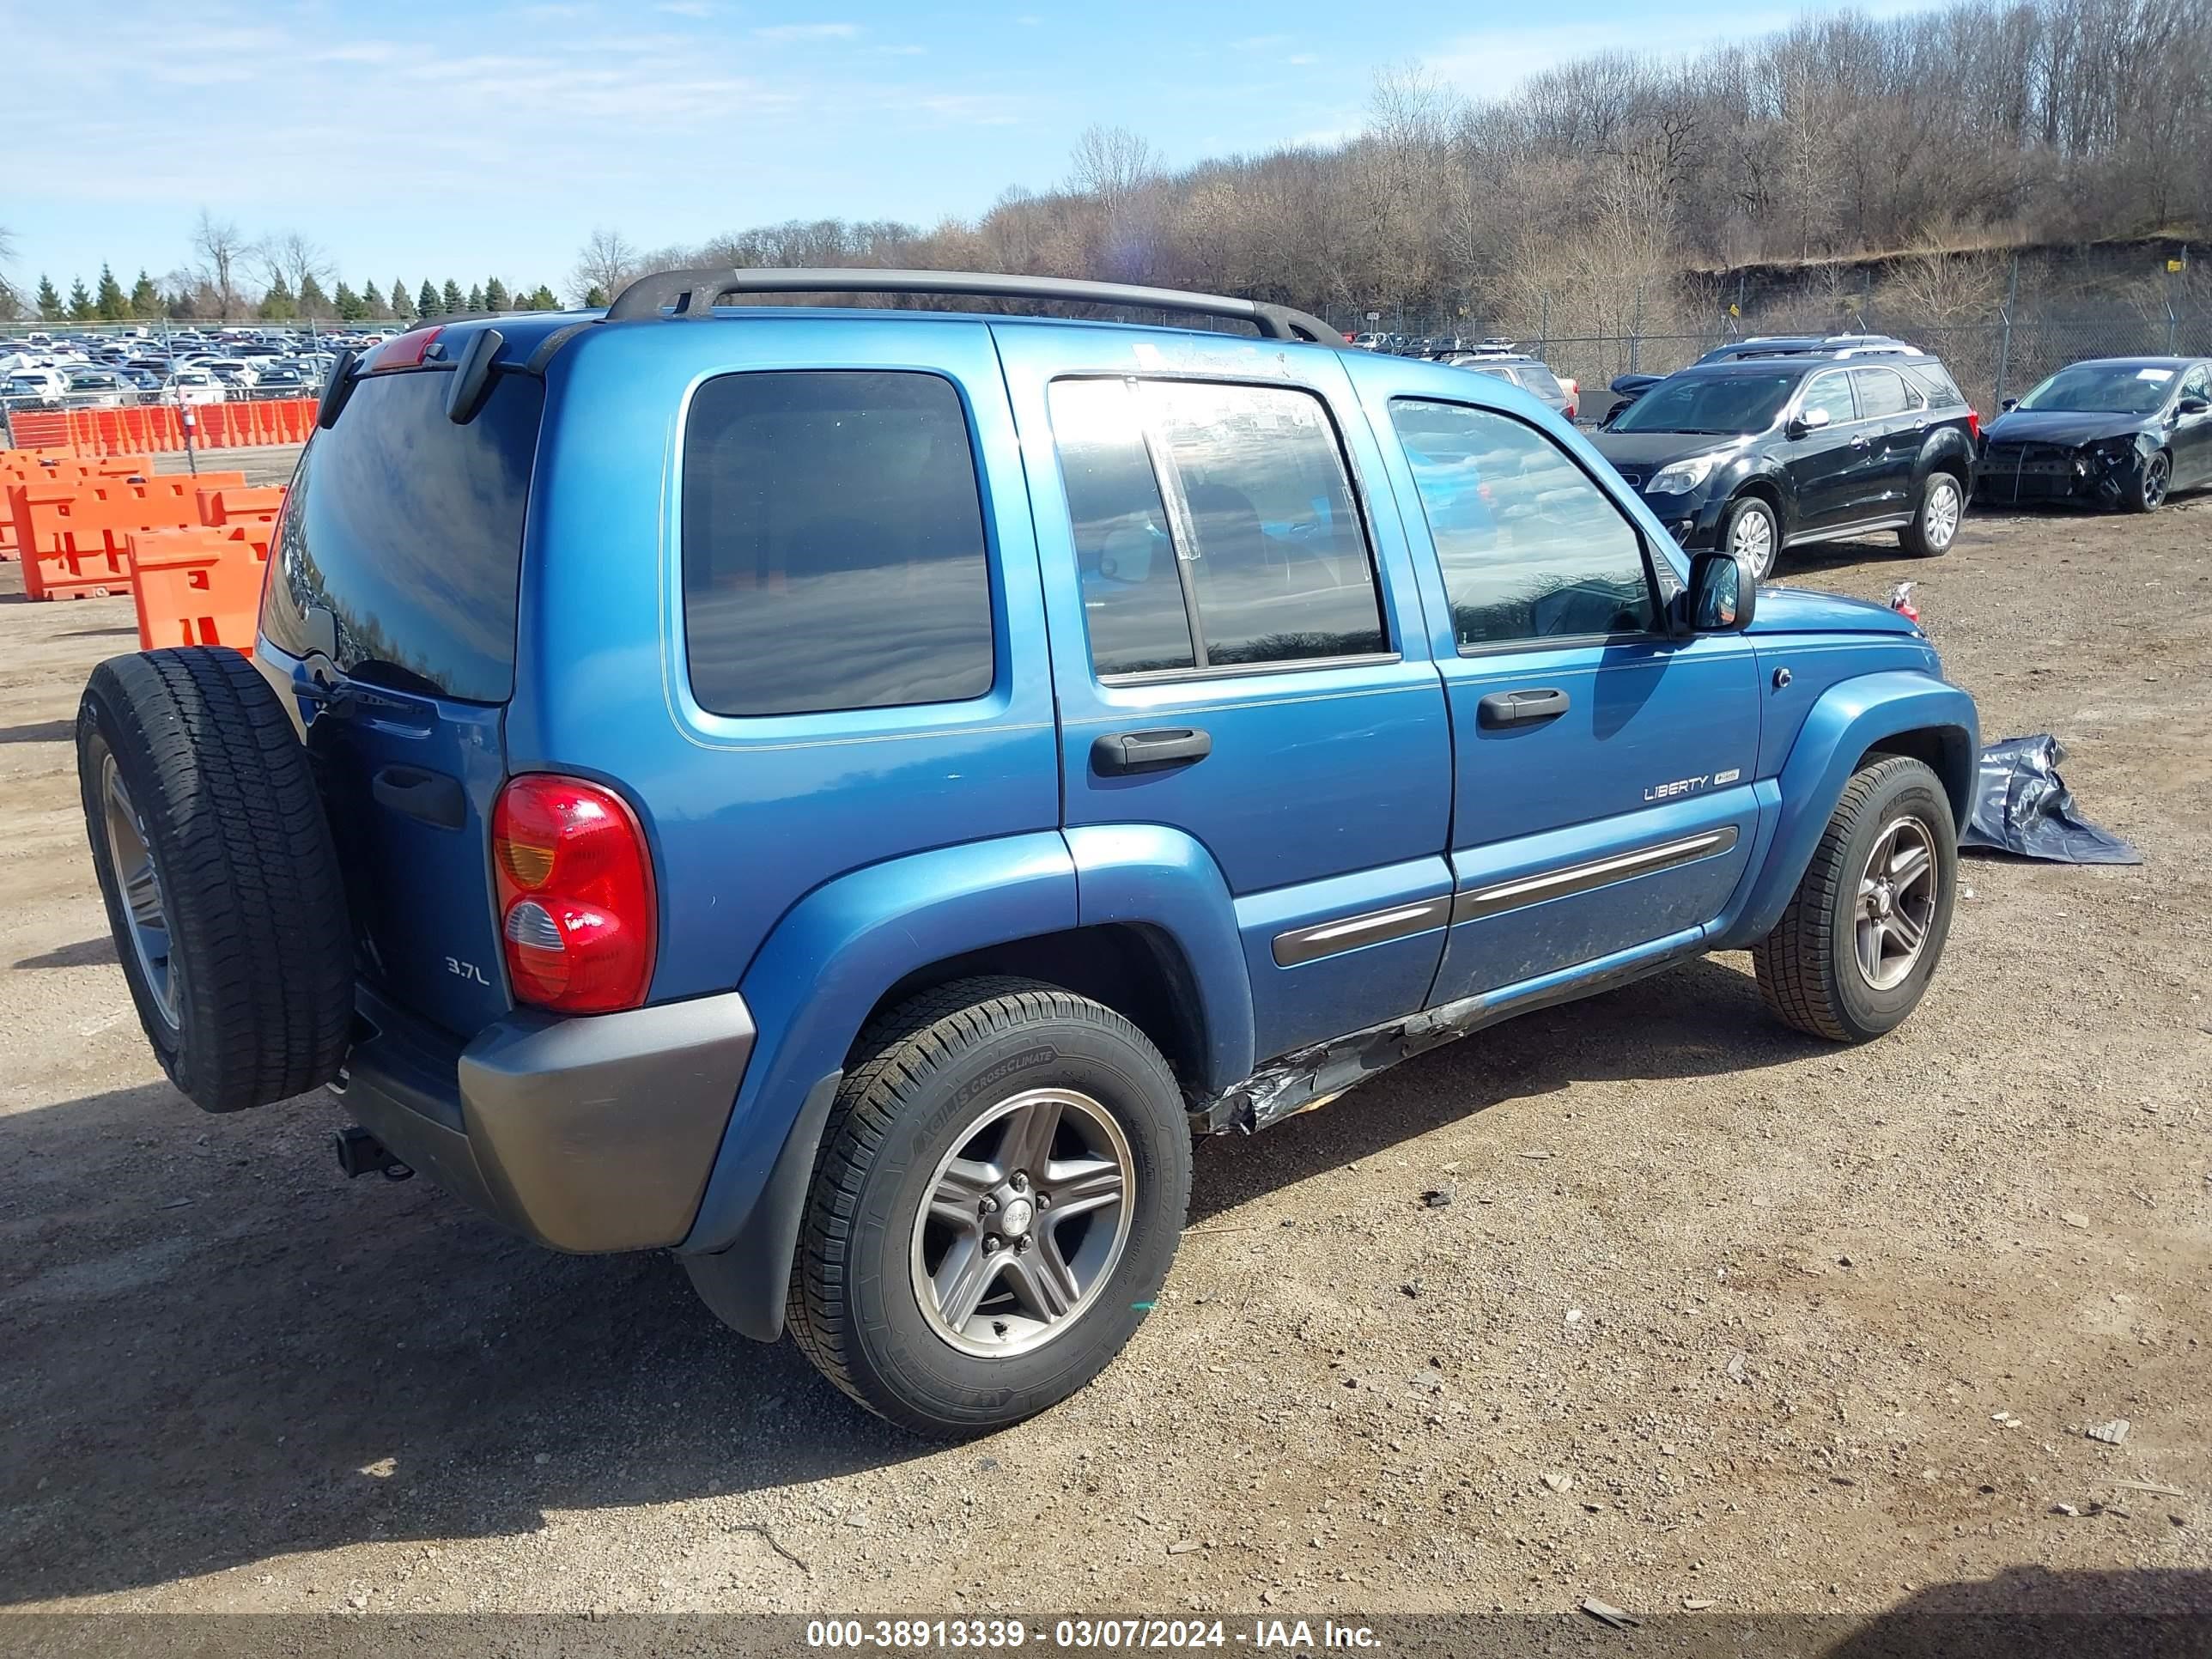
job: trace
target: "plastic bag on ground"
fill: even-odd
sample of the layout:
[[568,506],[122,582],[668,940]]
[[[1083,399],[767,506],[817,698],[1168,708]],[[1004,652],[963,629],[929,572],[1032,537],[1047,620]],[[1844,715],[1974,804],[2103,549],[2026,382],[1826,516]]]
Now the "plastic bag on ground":
[[1987,848],[2041,860],[2076,864],[2132,865],[2143,861],[2132,845],[2077,816],[2073,799],[2056,768],[2064,754],[2059,742],[2048,733],[2007,739],[1984,746],[1980,757],[1972,811],[1959,839],[1961,848]]

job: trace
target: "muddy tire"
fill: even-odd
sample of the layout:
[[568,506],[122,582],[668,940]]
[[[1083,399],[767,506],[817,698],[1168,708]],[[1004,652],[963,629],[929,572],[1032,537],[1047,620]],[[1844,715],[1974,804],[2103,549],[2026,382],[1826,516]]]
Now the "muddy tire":
[[1958,887],[1954,820],[1948,799],[1932,769],[1909,757],[1874,758],[1852,775],[1780,922],[1752,949],[1758,984],[1770,1012],[1799,1030],[1838,1042],[1860,1042],[1884,1035],[1902,1023],[1917,1006],[1942,956]]
[[225,648],[174,648],[112,659],[94,669],[82,700],[76,729],[82,797],[94,862],[118,954],[143,1029],[164,1070],[180,1091],[208,1111],[229,1111],[282,1100],[332,1080],[346,1052],[351,1024],[353,975],[348,919],[338,864],[304,750],[276,692],[243,655]]
[[864,1034],[828,1121],[790,1285],[786,1322],[801,1351],[838,1387],[868,1409],[921,1434],[971,1436],[1021,1421],[1081,1389],[1119,1352],[1149,1312],[1178,1244],[1191,1181],[1191,1133],[1176,1083],[1160,1052],[1130,1022],[1099,1004],[1054,988],[1013,979],[974,979],[940,988],[897,1008]]

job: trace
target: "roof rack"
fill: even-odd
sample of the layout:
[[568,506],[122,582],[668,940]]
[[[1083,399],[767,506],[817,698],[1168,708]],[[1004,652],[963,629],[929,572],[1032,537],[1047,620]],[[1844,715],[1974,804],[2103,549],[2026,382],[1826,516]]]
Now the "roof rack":
[[623,321],[672,313],[676,318],[705,318],[725,295],[807,293],[867,293],[966,295],[1121,307],[1210,316],[1252,323],[1264,338],[1340,346],[1342,333],[1310,313],[1271,303],[1166,289],[1071,279],[992,273],[860,268],[692,268],[658,271],[641,276],[626,287],[607,309],[605,321]]

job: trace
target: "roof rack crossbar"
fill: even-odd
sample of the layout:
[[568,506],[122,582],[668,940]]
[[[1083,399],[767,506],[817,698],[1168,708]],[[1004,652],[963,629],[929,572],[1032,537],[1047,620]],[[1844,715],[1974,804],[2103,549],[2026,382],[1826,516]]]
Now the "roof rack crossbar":
[[1070,279],[993,273],[862,268],[693,268],[658,271],[641,276],[624,289],[606,312],[608,322],[659,316],[665,310],[679,318],[704,318],[722,297],[739,294],[857,293],[939,295],[1043,301],[1137,308],[1223,318],[1252,323],[1264,338],[1335,345],[1342,343],[1341,333],[1308,313],[1267,302],[1159,288]]

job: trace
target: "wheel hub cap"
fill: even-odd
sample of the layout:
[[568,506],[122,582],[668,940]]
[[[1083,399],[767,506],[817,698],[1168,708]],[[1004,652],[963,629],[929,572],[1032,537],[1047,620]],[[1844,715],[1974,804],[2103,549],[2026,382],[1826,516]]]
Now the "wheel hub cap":
[[173,1030],[179,1024],[179,996],[163,881],[144,828],[111,753],[100,763],[103,816],[111,866],[124,897],[131,945],[143,981],[164,1023]]
[[1000,1216],[999,1231],[1010,1237],[1018,1238],[1027,1236],[1034,1216],[1033,1206],[1026,1199],[1014,1198],[1004,1203]]

